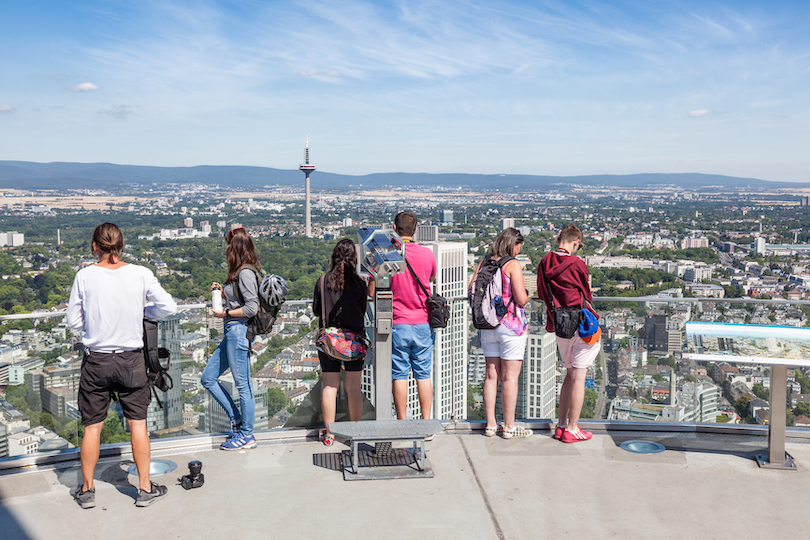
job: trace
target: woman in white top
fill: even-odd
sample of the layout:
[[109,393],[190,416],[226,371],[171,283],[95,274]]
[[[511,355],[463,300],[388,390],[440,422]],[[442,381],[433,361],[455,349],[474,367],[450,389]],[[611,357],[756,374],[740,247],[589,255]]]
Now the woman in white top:
[[113,391],[117,394],[131,433],[133,457],[138,470],[139,487],[136,506],[148,506],[166,495],[168,489],[149,480],[150,444],[146,426],[147,409],[152,397],[147,382],[143,352],[143,318],[158,319],[174,314],[177,309],[176,303],[162,287],[149,269],[120,261],[125,241],[120,229],[113,223],[104,223],[95,228],[92,239],[92,251],[99,259],[98,263],[80,270],[75,277],[67,311],[67,324],[70,328],[84,332],[85,355],[82,364],[78,403],[84,429],[81,450],[83,484],[76,490],[75,497],[83,509],[95,506],[94,471],[99,456],[100,436]]

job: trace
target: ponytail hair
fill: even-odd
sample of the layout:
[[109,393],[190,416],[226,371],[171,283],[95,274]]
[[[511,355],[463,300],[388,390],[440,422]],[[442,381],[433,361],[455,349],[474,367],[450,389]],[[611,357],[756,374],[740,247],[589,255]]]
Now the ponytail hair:
[[345,238],[339,241],[332,250],[330,262],[330,268],[331,272],[328,277],[326,284],[327,287],[334,291],[343,291],[346,286],[347,280],[354,280],[361,281],[357,273],[357,255],[354,242],[351,239]]
[[124,237],[118,226],[110,222],[106,222],[97,226],[94,230],[92,237],[92,242],[95,243],[98,253],[101,258],[107,258],[110,263],[114,264],[120,261],[121,255],[124,249]]

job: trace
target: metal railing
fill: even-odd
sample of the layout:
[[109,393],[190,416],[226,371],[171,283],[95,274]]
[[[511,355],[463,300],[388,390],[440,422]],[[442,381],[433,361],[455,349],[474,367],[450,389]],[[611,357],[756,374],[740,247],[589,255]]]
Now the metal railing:
[[[694,422],[653,422],[610,420],[602,417],[588,420],[590,426],[598,429],[628,431],[679,431],[705,433],[742,433],[766,436],[773,425],[729,424]],[[810,301],[794,300],[777,300],[709,298],[607,297],[594,297],[595,304],[609,302],[627,304],[649,303],[666,305],[679,304],[690,304],[701,310],[701,305],[726,304],[729,309],[739,304],[757,307],[770,306],[778,307],[787,305],[808,306]],[[156,439],[152,446],[157,450],[169,450],[179,448],[217,444],[224,437],[217,433],[203,433],[198,435]],[[70,449],[43,454],[21,456],[0,459],[0,468],[17,467],[27,464],[78,459],[78,449]],[[284,440],[315,436],[318,424],[312,424],[301,429],[278,429],[256,433],[259,440]],[[608,363],[616,363],[617,347],[612,346],[609,351],[603,351],[598,364],[601,368],[603,384],[595,389],[602,392],[605,403],[611,398],[607,395],[608,387],[620,388],[610,380]],[[770,453],[769,461],[774,462],[780,454],[779,441],[781,437],[781,455],[784,455],[784,436],[810,438],[810,430],[782,427],[782,435],[770,433],[769,439],[776,437],[777,446]],[[0,321],[12,322],[21,320],[44,319],[65,316],[64,310],[33,313],[0,315]],[[481,421],[455,416],[443,419],[450,430],[461,430],[482,429]],[[527,414],[522,420],[527,426],[540,430],[553,429],[552,418],[537,418]],[[787,393],[783,390],[780,394],[776,387],[785,384],[780,371],[771,384],[771,399],[787,402]],[[103,455],[116,455],[127,452],[127,444],[104,445]],[[209,305],[204,303],[178,305],[179,312],[206,311]],[[542,307],[538,304],[529,309],[540,319],[533,326],[538,335],[542,335]],[[0,426],[0,438],[5,436],[7,452],[9,435],[13,435],[8,422]],[[529,389],[540,381],[525,380],[526,393],[536,397]],[[288,302],[292,307],[310,304],[310,300],[305,299]],[[208,399],[205,404],[205,413],[209,416],[212,400]],[[453,297],[450,302],[465,302],[467,297]],[[465,359],[465,366],[471,366],[471,357],[468,353]],[[621,341],[612,339],[606,328],[605,341]],[[75,434],[75,441],[80,441],[78,423]],[[211,348],[212,341],[206,338],[205,349]],[[41,421],[45,409],[41,404],[39,412]],[[47,410],[53,410],[54,404],[48,403]],[[72,346],[78,343],[78,339],[67,343]],[[528,362],[524,364],[524,370],[529,371]],[[656,404],[658,408],[663,409],[664,404]],[[601,417],[606,415],[600,411],[596,411]],[[773,408],[773,414],[778,414],[777,408]],[[696,388],[691,395],[697,396]],[[782,408],[782,418],[786,414]],[[1,433],[5,426],[6,434]]]

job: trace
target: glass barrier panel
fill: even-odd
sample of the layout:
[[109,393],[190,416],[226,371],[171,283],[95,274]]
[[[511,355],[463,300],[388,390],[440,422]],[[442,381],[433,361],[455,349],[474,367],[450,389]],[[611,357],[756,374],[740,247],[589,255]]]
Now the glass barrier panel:
[[[585,399],[581,417],[612,421],[730,423],[766,424],[769,420],[770,368],[774,358],[788,364],[786,425],[810,428],[810,378],[803,359],[810,357],[804,341],[788,329],[808,328],[810,309],[802,303],[714,298],[595,298],[602,334],[600,351],[585,377]],[[2,316],[3,333],[0,344],[0,459],[49,452],[77,451],[83,434],[77,401],[82,358],[81,335],[66,328],[63,313]],[[318,320],[308,299],[285,303],[270,334],[254,338],[250,357],[256,430],[323,428],[321,409],[322,376],[315,342]],[[183,305],[177,315],[159,321],[159,345],[170,350],[169,373],[175,386],[166,393],[158,391],[148,410],[147,426],[151,439],[229,432],[230,422],[224,410],[202,386],[202,372],[223,338],[222,320],[212,316],[206,304]],[[464,298],[453,298],[449,328],[435,330],[432,383],[434,416],[443,420],[484,419],[482,387],[487,371],[478,331],[472,327],[469,302]],[[556,335],[545,331],[545,307],[534,299],[526,307],[528,335],[517,388],[516,418],[520,420],[556,420],[560,388],[565,372],[557,352]],[[742,334],[687,339],[687,328],[699,323],[757,326],[759,338],[745,336],[746,328],[735,327]],[[103,445],[130,441],[119,403],[112,400],[102,434]],[[362,371],[363,419],[374,419],[375,350],[372,346]],[[416,380],[408,381],[407,417],[421,418]],[[346,391],[341,377],[336,406],[336,421],[349,420]],[[237,405],[240,399],[231,375],[226,371],[218,379]],[[365,324],[369,338],[374,339],[374,305],[370,301]],[[495,414],[502,415],[499,393]],[[765,358],[761,364],[749,358]],[[702,353],[715,355],[707,361]]]
[[0,404],[0,459],[8,459],[41,453],[78,451],[82,432],[76,398],[81,364],[80,340],[65,324],[63,315],[57,316],[32,314],[21,318],[11,318],[2,321],[3,332],[0,344],[0,386],[3,392]]

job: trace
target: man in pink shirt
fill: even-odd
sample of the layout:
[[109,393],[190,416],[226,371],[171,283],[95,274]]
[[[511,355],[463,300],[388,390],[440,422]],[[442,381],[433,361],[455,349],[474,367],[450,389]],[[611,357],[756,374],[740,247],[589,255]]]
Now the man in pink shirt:
[[[391,288],[393,299],[392,374],[394,403],[398,419],[405,419],[407,408],[408,378],[412,369],[416,382],[422,418],[430,419],[433,395],[432,380],[432,369],[434,333],[428,322],[428,314],[425,295],[415,280],[411,272],[407,271],[391,277]],[[437,272],[437,265],[432,251],[413,242],[413,237],[416,231],[417,219],[413,212],[405,211],[400,213],[395,217],[394,228],[405,243],[405,259],[426,289],[431,293],[431,284],[434,280]]]

